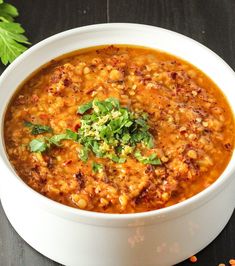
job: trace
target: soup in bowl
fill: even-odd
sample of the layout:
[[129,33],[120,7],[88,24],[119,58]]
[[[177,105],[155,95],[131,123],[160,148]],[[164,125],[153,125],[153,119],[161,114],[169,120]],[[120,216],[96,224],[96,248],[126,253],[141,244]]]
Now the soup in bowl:
[[8,156],[20,177],[30,186],[43,195],[64,204],[84,210],[113,213],[130,213],[154,210],[175,204],[194,195],[207,187],[219,177],[229,162],[234,148],[234,120],[231,108],[221,90],[202,72],[192,65],[172,55],[152,49],[136,47],[111,45],[104,47],[95,47],[79,51],[56,59],[36,72],[21,85],[6,111],[5,128],[5,140]]
[[234,102],[235,92],[232,88],[235,80],[234,73],[225,62],[207,48],[188,38],[173,32],[150,26],[126,24],[105,24],[79,28],[56,35],[34,46],[13,62],[0,78],[1,93],[0,102],[1,135],[0,150],[1,159],[0,192],[2,204],[10,221],[18,233],[35,249],[52,259],[66,265],[169,265],[179,262],[196,253],[213,240],[225,226],[233,211],[235,199],[234,192]]

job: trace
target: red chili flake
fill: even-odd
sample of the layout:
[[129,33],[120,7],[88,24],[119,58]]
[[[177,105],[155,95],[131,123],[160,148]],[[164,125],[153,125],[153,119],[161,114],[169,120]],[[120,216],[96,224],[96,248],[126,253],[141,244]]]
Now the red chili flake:
[[59,82],[60,78],[61,80],[62,74],[63,73],[58,73],[58,71],[52,75],[50,79],[51,83],[55,83]]
[[177,78],[177,73],[176,72],[172,72],[171,75],[172,79],[176,80],[175,79]]
[[76,124],[74,127],[74,131],[77,132],[80,127],[80,124]]
[[80,171],[76,173],[75,172],[74,176],[77,180],[79,185],[80,185],[80,189],[84,188],[85,186],[85,182],[83,173]]
[[187,130],[187,128],[183,126],[179,128],[180,133],[185,133]]
[[30,170],[37,173],[39,173],[40,169],[40,166],[37,164],[36,163],[32,169]]
[[54,89],[53,91],[53,88],[49,87],[46,89],[48,93],[53,93]]
[[24,95],[19,95],[17,99],[16,100],[15,104],[18,105],[25,104],[26,103],[26,99]]
[[150,77],[143,77],[145,78],[141,79],[142,83],[143,81],[145,85],[146,83],[147,82],[152,80],[152,78]]
[[42,113],[44,114],[41,114],[39,115],[40,119],[44,120],[48,119],[48,114]]
[[72,163],[72,160],[71,159],[66,161],[61,165],[65,166],[68,165]]
[[138,70],[134,70],[136,71],[134,72],[136,76],[142,76],[143,74],[143,72],[141,70],[137,69]]
[[231,150],[231,146],[232,147],[230,143],[225,143],[227,144],[224,144],[225,149],[227,150]]
[[63,81],[64,85],[64,86],[68,87],[71,83],[72,82],[68,79],[64,79],[64,83]]
[[31,98],[31,101],[34,103],[38,102],[39,98],[36,94],[33,94]]
[[144,172],[146,173],[144,174],[149,174],[154,172],[154,167],[151,165],[147,165],[147,166]]

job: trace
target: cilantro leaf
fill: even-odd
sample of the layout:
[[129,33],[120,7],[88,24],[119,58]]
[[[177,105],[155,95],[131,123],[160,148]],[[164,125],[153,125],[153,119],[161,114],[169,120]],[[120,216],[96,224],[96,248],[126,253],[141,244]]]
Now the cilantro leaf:
[[120,157],[114,154],[109,154],[106,156],[114,162],[117,163],[124,163],[126,160],[126,158]]
[[105,100],[106,103],[111,103],[114,108],[118,109],[120,106],[119,100],[115,98],[111,97]]
[[66,134],[57,134],[59,135],[55,135],[50,138],[49,137],[49,141],[50,143],[55,145],[56,146],[60,146],[60,142],[63,140],[67,139],[66,136]]
[[131,138],[131,137],[129,133],[125,133],[124,135],[123,133],[122,139],[123,143],[127,144]]
[[33,123],[28,121],[25,121],[23,122],[24,126],[29,127],[33,127],[34,124]]
[[45,150],[49,147],[47,143],[46,143],[44,139],[33,139],[29,144],[30,151],[33,152],[42,152],[47,151]]
[[52,145],[53,144],[57,146],[60,146],[60,142],[63,140],[70,140],[77,141],[78,137],[78,134],[75,132],[69,129],[68,130],[67,128],[66,133],[55,135],[50,138],[49,137],[49,141]]
[[95,173],[101,172],[103,169],[104,168],[103,165],[95,162],[92,162],[92,171]]
[[83,162],[86,162],[88,158],[88,149],[85,147],[84,147],[80,150],[79,157]]
[[161,161],[157,156],[156,154],[152,154],[148,157],[142,156],[141,152],[138,150],[137,150],[134,155],[136,159],[140,162],[144,164],[160,165],[161,165]]
[[36,135],[49,132],[52,132],[52,128],[50,126],[42,125],[34,125],[32,129],[31,134]]
[[154,146],[154,140],[152,136],[153,135],[149,135],[145,137],[144,141],[145,145],[149,148],[153,148]]
[[92,108],[92,105],[93,101],[91,101],[87,103],[80,106],[77,111],[78,114],[83,114],[87,111]]
[[37,124],[34,124],[28,121],[24,121],[24,125],[27,127],[31,128],[31,133],[32,135],[36,135],[44,133],[50,133],[52,132],[52,128],[49,126]]
[[[78,135],[77,133],[67,128],[66,133],[54,135],[51,137],[50,138],[46,137],[42,139],[36,139],[32,140],[29,144],[30,150],[32,152],[42,152],[46,151],[47,148],[50,148],[51,145],[60,146],[60,142],[63,140],[70,140],[77,141]],[[33,127],[34,130],[38,130],[38,128],[35,129],[35,125],[33,123],[26,121],[25,120],[24,125],[29,127]],[[43,126],[39,129],[42,130],[43,128],[43,130],[48,126]]]
[[78,133],[75,132],[69,129],[66,129],[66,139],[71,139],[69,140],[77,141],[78,139]]

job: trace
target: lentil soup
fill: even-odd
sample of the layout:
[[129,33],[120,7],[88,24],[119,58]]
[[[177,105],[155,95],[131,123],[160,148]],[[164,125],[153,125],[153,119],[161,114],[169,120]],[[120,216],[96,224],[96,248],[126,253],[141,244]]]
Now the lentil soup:
[[33,189],[45,196],[66,205],[85,210],[112,213],[130,213],[154,210],[175,204],[193,196],[209,186],[219,177],[226,167],[234,149],[234,118],[226,98],[217,86],[203,73],[194,66],[170,54],[142,47],[122,45],[118,46],[111,45],[80,50],[53,60],[30,76],[19,88],[13,97],[6,112],[4,130],[6,149],[10,161],[21,178]]

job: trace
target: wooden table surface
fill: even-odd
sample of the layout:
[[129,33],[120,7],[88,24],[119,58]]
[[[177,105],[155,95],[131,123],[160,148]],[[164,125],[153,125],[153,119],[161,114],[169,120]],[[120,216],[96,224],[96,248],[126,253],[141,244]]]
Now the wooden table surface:
[[[72,28],[90,24],[112,22],[128,22],[148,24],[166,28],[186,35],[204,44],[218,54],[235,70],[235,0],[122,0],[23,0],[5,0],[15,5],[19,9],[20,15],[18,21],[23,25],[32,44],[34,44],[56,33]],[[51,266],[59,265],[43,256],[26,244],[10,225],[0,205],[0,266]],[[230,258],[235,257],[235,213],[226,227],[216,240],[197,255],[198,261],[196,265],[201,266],[216,266],[220,263],[225,263],[227,266]],[[182,266],[193,265],[189,261],[185,261],[177,266]],[[0,65],[0,73],[4,70],[4,66]]]

